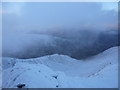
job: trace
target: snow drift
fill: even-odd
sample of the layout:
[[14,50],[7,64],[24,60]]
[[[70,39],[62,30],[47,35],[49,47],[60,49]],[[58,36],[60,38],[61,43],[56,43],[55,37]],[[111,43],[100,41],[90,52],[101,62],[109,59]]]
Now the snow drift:
[[55,55],[50,55],[38,58],[30,59],[23,59],[7,58],[3,58],[3,88],[17,88],[17,85],[20,84],[25,84],[25,88],[117,88],[118,86],[118,60],[118,47],[114,47],[96,56],[89,58],[85,60],[77,60],[65,55],[53,54]]

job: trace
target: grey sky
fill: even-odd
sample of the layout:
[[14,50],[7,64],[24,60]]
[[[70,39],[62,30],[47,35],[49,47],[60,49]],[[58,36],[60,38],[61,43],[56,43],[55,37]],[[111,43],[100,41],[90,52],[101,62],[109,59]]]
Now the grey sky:
[[33,2],[17,2],[15,3],[11,2],[8,3],[3,3],[2,5],[3,23],[3,31],[16,31],[14,32],[20,31],[24,32],[23,31],[28,32],[32,30],[41,30],[57,28],[74,28],[81,29],[85,28],[90,29],[88,28],[106,29],[117,28],[117,21],[118,17],[117,12],[117,3],[111,2],[70,2],[52,2],[48,3],[40,2],[39,3]]

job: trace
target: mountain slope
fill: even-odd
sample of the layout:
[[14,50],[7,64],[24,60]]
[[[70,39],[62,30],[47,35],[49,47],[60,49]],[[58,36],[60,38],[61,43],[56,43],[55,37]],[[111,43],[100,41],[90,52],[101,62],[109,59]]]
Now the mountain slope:
[[38,58],[30,59],[21,59],[7,58],[3,58],[3,87],[12,87],[10,88],[16,87],[19,83],[26,84],[25,88],[71,88],[79,88],[77,87],[84,88],[114,88],[118,87],[117,83],[118,77],[118,61],[117,63],[118,57],[118,47],[114,47],[96,56],[89,58],[85,60],[77,60],[70,57],[64,55],[60,55],[56,54],[42,57]]

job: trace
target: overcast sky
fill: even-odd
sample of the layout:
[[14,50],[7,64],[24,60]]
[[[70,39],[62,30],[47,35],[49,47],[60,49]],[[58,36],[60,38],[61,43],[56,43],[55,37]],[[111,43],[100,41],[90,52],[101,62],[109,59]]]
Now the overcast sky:
[[15,31],[13,32],[21,31],[28,32],[34,30],[42,30],[56,28],[79,28],[77,29],[87,28],[106,29],[106,28],[110,29],[113,28],[117,28],[118,13],[118,9],[117,2],[116,3],[114,2],[52,2],[48,3],[40,2],[17,2],[15,3],[11,2],[7,3],[3,3],[2,6],[2,12],[0,12],[3,16],[2,21],[3,27],[3,31]]

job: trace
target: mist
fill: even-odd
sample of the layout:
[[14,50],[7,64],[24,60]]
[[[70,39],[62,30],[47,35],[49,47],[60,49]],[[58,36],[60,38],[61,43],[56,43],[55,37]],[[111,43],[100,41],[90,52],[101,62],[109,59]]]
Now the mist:
[[[100,53],[109,48],[116,46],[118,46],[118,34],[117,30],[105,31],[99,32],[84,30],[82,31],[81,29],[81,31],[69,34],[68,35],[66,34],[59,35],[54,33],[54,34],[45,33],[43,34],[38,33],[20,34],[19,36],[19,33],[9,34],[8,38],[3,38],[3,56],[6,57],[24,58],[34,58],[43,56],[47,55],[58,54],[67,55],[74,58],[79,59],[83,59],[87,58],[91,56],[93,56]],[[76,35],[74,34],[77,33]]]
[[[105,8],[106,3],[97,3],[93,2],[87,3],[37,3],[27,3],[23,2],[25,3],[3,3],[3,17],[2,21],[3,25],[3,40],[2,44],[3,48],[3,57],[8,57],[23,58],[27,59],[28,58],[34,58],[43,56],[47,55],[58,54],[67,55],[74,58],[79,59],[84,59],[95,55],[100,53],[109,48],[116,46],[118,46],[118,16],[117,12],[116,7],[111,8],[107,7]],[[115,4],[116,6],[116,3],[109,3],[110,7]]]

